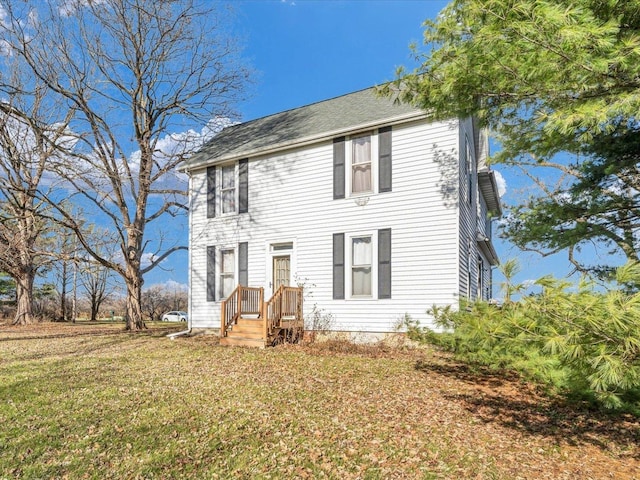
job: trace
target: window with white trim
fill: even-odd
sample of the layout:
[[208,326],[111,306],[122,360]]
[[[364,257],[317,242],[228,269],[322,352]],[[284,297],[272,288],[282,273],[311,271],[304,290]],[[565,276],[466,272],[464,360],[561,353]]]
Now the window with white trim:
[[473,260],[472,259],[472,243],[470,239],[468,239],[467,246],[467,291],[466,293],[467,299],[472,300],[473,296],[472,284],[473,282],[472,267]]
[[236,213],[236,163],[222,166],[221,171],[220,199],[221,205],[221,210],[223,214]]
[[351,138],[351,194],[373,193],[372,164],[372,135],[368,132],[367,134],[359,135]]
[[473,177],[474,169],[474,164],[468,137],[465,136],[465,152],[467,164],[468,190],[468,201],[471,206],[473,203],[474,192],[473,187],[473,183],[474,175]]
[[478,256],[478,261],[477,266],[478,272],[477,287],[478,295],[477,295],[480,300],[486,300],[487,295],[485,294],[484,283],[484,271],[485,273],[484,263],[482,257]]
[[376,231],[354,232],[350,234],[340,233],[333,233],[333,249],[332,253],[333,271],[333,300],[354,299],[390,299],[392,294],[392,229],[384,228]]
[[392,191],[392,126],[383,126],[375,131],[361,132],[348,136],[337,137],[333,139],[333,200],[370,195]]
[[219,274],[220,296],[221,299],[225,299],[232,293],[236,286],[235,275],[235,249],[222,249],[220,252],[220,261],[219,263],[220,267]]
[[373,255],[372,240],[372,236],[358,236],[351,238],[351,293],[352,297],[372,297],[372,271]]

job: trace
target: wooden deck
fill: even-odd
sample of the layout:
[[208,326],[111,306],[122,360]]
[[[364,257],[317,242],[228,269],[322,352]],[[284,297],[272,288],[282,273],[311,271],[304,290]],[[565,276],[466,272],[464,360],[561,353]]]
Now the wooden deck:
[[280,286],[269,300],[264,301],[264,289],[260,287],[247,287],[239,285],[229,297],[221,303],[221,315],[220,340],[221,345],[233,345],[258,347],[262,348],[283,343],[296,343],[302,339],[304,329],[303,314],[303,288],[296,287]]

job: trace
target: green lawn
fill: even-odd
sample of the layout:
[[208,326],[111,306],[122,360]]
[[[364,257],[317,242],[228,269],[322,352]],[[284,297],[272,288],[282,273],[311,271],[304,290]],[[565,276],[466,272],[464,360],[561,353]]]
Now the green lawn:
[[377,347],[357,348],[334,343],[257,350],[219,347],[213,337],[165,339],[166,328],[178,330],[184,325],[155,325],[147,334],[123,334],[121,324],[92,326],[85,324],[44,324],[21,329],[0,325],[0,479],[213,478],[394,478],[509,479],[640,478],[640,423],[632,417],[609,417],[594,412],[575,410],[536,393],[535,389],[505,375],[474,374],[444,355],[428,350],[394,350]]

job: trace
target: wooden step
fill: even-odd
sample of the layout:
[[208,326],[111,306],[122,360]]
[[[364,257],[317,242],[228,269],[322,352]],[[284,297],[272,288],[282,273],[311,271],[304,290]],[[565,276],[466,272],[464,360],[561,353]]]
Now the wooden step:
[[236,324],[227,330],[227,335],[220,339],[220,344],[229,346],[233,345],[251,347],[264,348],[265,344],[263,337],[263,322],[261,319],[251,318],[239,318]]
[[263,331],[263,324],[261,320],[251,319],[244,319],[240,318],[237,324],[232,327],[228,332],[233,332],[234,335],[249,337],[262,337]]
[[258,348],[265,348],[265,343],[262,338],[250,338],[238,336],[228,336],[220,338],[220,345],[227,346],[238,346]]

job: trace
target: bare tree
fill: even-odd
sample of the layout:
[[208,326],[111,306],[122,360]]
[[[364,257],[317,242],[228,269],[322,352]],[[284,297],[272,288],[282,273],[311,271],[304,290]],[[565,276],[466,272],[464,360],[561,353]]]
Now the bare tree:
[[51,247],[52,265],[50,278],[55,284],[58,295],[60,312],[56,316],[59,321],[68,321],[71,310],[69,303],[68,290],[73,281],[74,272],[77,268],[76,263],[80,247],[74,232],[58,224],[53,224],[51,230]]
[[171,309],[167,307],[166,294],[161,285],[155,285],[144,290],[142,294],[142,304],[144,313],[150,321],[160,319],[162,312]]
[[[79,280],[85,292],[88,301],[90,313],[90,321],[97,321],[98,315],[101,307],[116,290],[113,271],[91,257],[87,258],[75,258],[79,274]],[[86,232],[86,238],[92,238],[91,243],[96,251],[100,252],[100,255],[106,258],[115,258],[117,250],[117,240],[108,230],[91,225]]]
[[0,81],[11,84],[13,88],[0,103],[0,268],[14,279],[16,290],[16,311],[13,324],[26,324],[34,321],[34,281],[37,275],[50,261],[50,253],[47,246],[50,223],[50,207],[42,198],[48,194],[42,190],[52,186],[45,181],[46,167],[58,155],[56,146],[65,136],[65,130],[69,117],[60,122],[48,122],[52,109],[59,113],[49,101],[48,89],[40,82],[25,81],[23,72],[15,59],[5,57],[5,66]]
[[145,289],[142,294],[143,306],[143,310],[149,320],[159,320],[164,312],[172,310],[185,310],[187,303],[187,293],[184,289],[170,288],[166,285],[158,284]]
[[59,172],[85,204],[90,204],[118,235],[120,259],[106,258],[91,245],[71,212],[60,210],[66,225],[75,230],[82,245],[96,260],[122,277],[127,289],[126,319],[128,329],[144,329],[141,304],[143,275],[160,264],[169,254],[186,247],[181,240],[171,240],[159,227],[152,236],[148,230],[164,218],[186,213],[186,184],[173,174],[177,165],[199,145],[200,134],[190,129],[214,118],[230,117],[232,104],[238,99],[250,74],[238,60],[238,46],[229,33],[226,13],[216,3],[188,1],[124,0],[105,0],[98,2],[64,2],[64,9],[52,2],[26,8],[7,5],[3,26],[5,39],[16,54],[25,59],[34,74],[77,112],[72,128],[80,136],[73,149],[67,151],[75,160],[59,165]]
[[80,271],[80,282],[84,289],[88,300],[90,312],[90,321],[97,321],[98,315],[101,307],[113,291],[114,287],[110,282],[112,271],[101,264],[94,262],[89,262]]

